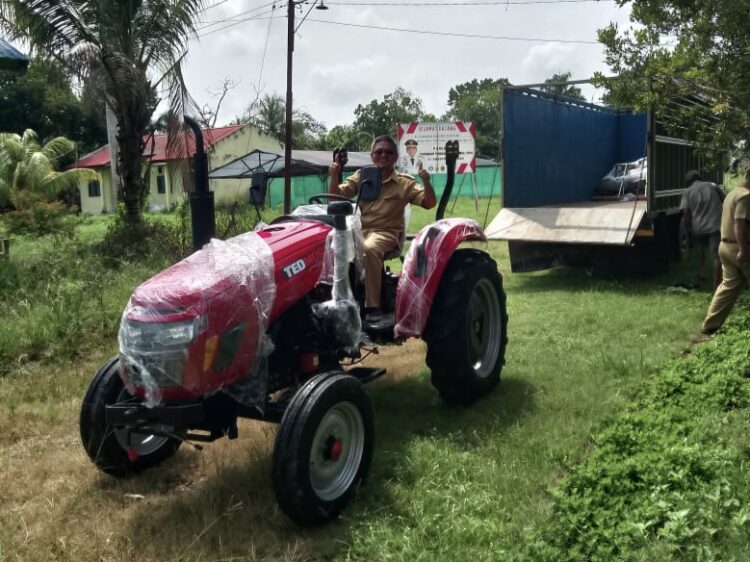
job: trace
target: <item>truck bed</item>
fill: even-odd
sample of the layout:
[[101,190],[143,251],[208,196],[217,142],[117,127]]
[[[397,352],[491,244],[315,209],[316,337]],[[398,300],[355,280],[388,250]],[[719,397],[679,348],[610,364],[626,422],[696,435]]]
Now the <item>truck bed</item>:
[[629,201],[610,200],[612,201],[585,201],[544,206],[503,208],[486,229],[486,234],[489,239],[515,241],[587,244],[627,245],[632,242],[634,235],[646,212],[647,204],[645,200]]

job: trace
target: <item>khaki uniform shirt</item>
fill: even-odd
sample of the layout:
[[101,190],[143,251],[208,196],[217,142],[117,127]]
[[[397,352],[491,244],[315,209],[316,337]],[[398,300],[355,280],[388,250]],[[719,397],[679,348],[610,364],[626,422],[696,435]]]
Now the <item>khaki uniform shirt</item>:
[[736,187],[729,192],[723,204],[721,223],[721,236],[722,240],[735,240],[734,223],[734,219],[739,219],[750,220],[750,190],[744,187]]
[[[422,205],[424,197],[424,190],[415,180],[412,176],[394,171],[387,179],[383,180],[379,198],[373,202],[360,202],[362,228],[364,232],[372,229],[391,232],[398,236],[404,231],[404,208],[409,204]],[[338,187],[340,194],[352,198],[356,196],[359,190],[361,172],[357,171]]]

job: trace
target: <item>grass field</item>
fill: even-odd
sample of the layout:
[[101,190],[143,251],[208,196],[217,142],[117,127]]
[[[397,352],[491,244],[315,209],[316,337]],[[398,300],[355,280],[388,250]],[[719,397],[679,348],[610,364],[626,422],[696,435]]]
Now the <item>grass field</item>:
[[[78,437],[78,412],[88,381],[101,363],[116,350],[115,332],[118,316],[132,287],[162,265],[157,257],[138,267],[129,261],[111,269],[97,269],[102,286],[90,284],[71,293],[57,316],[42,316],[47,322],[70,321],[78,311],[88,311],[87,290],[104,305],[92,308],[102,319],[101,330],[82,323],[75,340],[41,346],[32,357],[5,353],[0,378],[0,412],[5,428],[0,441],[0,560],[154,560],[538,560],[540,555],[530,548],[544,539],[544,529],[553,529],[560,504],[558,486],[588,461],[596,447],[595,436],[621,416],[646,387],[656,381],[665,363],[687,352],[710,298],[707,290],[676,292],[667,289],[690,275],[679,268],[659,278],[622,280],[589,275],[586,271],[565,269],[533,274],[510,274],[505,243],[482,244],[494,257],[505,280],[509,317],[509,341],[501,385],[489,396],[469,409],[445,408],[430,385],[421,341],[384,349],[368,363],[388,367],[389,374],[367,388],[376,413],[376,452],[368,481],[340,521],[319,529],[301,530],[280,514],[271,492],[270,459],[275,427],[258,422],[242,422],[239,440],[210,443],[202,453],[187,446],[161,468],[121,482],[100,474],[85,456]],[[41,260],[59,248],[19,240],[13,260]],[[47,269],[68,277],[46,279],[50,287],[87,272],[87,262]],[[459,203],[458,212],[485,221],[481,202],[478,214],[471,200]],[[718,561],[739,554],[748,543],[736,537]],[[83,226],[92,240],[104,231],[99,219]],[[12,336],[14,319],[5,307],[0,313],[0,322]],[[620,559],[673,560],[713,558],[681,557],[679,551],[664,556]],[[428,219],[420,210],[413,214],[411,232]],[[22,324],[25,309],[13,301],[12,309]],[[737,366],[746,367],[750,359],[738,355]],[[52,339],[66,336],[60,330],[46,334]],[[31,276],[19,262],[14,264],[23,275]],[[35,289],[28,298],[42,300]]]

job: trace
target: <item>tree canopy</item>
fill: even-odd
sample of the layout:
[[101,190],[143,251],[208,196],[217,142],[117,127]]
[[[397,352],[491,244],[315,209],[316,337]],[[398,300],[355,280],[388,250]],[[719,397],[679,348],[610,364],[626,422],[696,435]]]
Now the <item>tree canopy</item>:
[[560,95],[579,100],[585,100],[585,99],[580,88],[572,84],[566,84],[566,82],[570,80],[571,76],[570,72],[552,74],[554,75],[545,81],[545,85],[540,88],[542,91],[556,95]]
[[[238,123],[248,123],[256,127],[262,132],[275,138],[281,143],[285,143],[286,119],[286,103],[284,98],[277,94],[265,94],[248,107],[243,115],[234,121]],[[317,148],[320,143],[320,139],[326,134],[326,128],[322,123],[316,120],[306,111],[294,108],[292,116],[292,145],[294,149],[310,149]]]
[[16,37],[25,36],[35,49],[64,62],[72,69],[80,73],[82,80],[96,89],[105,99],[116,118],[119,150],[119,169],[128,222],[132,225],[140,224],[142,205],[148,188],[142,177],[143,138],[150,126],[159,88],[166,86],[173,115],[182,117],[188,98],[181,73],[180,63],[185,53],[189,36],[195,33],[194,23],[206,4],[203,0],[3,0],[0,4],[0,28]]
[[422,120],[435,120],[434,116],[426,113],[422,106],[422,100],[403,88],[398,88],[391,93],[384,95],[382,100],[375,99],[364,105],[360,104],[354,109],[355,120],[353,126],[359,135],[363,133],[371,138],[385,134],[394,135],[394,126],[400,122],[405,123]]
[[476,152],[485,156],[494,158],[498,157],[500,148],[501,106],[501,90],[503,86],[508,85],[508,80],[504,78],[494,79],[487,78],[480,80],[475,79],[450,88],[448,95],[448,105],[449,109],[443,118],[455,120],[474,121],[476,128]]
[[[663,113],[669,113],[669,121],[696,140],[720,150],[739,139],[749,140],[747,115],[750,105],[750,0],[616,0],[620,6],[631,5],[631,20],[637,24],[637,28],[622,30],[615,23],[599,31],[599,38],[606,48],[606,61],[618,79],[607,80],[600,74],[596,83],[608,86],[607,102],[617,105],[643,110],[653,105]],[[676,106],[672,101],[680,97],[688,102]]]
[[[93,100],[81,100],[73,90],[71,77],[63,66],[57,62],[36,57],[32,59],[27,71],[23,74],[0,73],[0,131],[14,132],[20,134],[27,129],[33,129],[40,139],[47,139],[62,136],[79,141],[81,152],[90,151],[106,142],[103,105],[97,107]],[[92,98],[87,93],[91,90],[84,89],[84,97]]]

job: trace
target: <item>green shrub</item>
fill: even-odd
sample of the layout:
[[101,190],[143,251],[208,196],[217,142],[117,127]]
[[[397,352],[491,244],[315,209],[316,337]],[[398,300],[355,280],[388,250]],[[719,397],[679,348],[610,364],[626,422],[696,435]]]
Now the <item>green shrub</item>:
[[641,399],[616,418],[594,439],[596,446],[583,463],[570,467],[568,475],[551,492],[555,498],[551,517],[537,531],[527,550],[527,559],[548,561],[739,560],[750,535],[750,510],[746,507],[747,479],[744,468],[747,455],[727,435],[736,424],[747,418],[747,408],[750,403],[750,386],[745,374],[750,365],[750,353],[745,342],[750,311],[744,304],[735,312],[725,332],[687,357],[669,363],[644,389]]
[[55,235],[71,238],[79,221],[78,217],[72,214],[69,208],[59,202],[36,201],[23,206],[18,210],[6,213],[4,217],[8,232],[15,235],[25,235],[36,236]]

